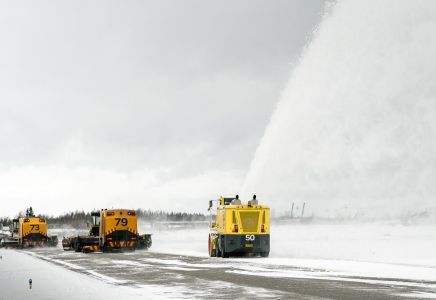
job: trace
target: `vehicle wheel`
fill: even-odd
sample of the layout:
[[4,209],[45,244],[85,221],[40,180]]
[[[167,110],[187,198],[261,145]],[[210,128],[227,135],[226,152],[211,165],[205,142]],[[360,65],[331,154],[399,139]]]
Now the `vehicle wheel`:
[[81,252],[82,248],[80,247],[80,243],[76,241],[74,244],[74,248],[75,252]]
[[225,245],[223,240],[221,240],[222,243],[221,244],[222,248],[221,246],[221,253],[220,253],[222,258],[228,258],[229,256],[230,255],[226,252],[225,247]]
[[216,255],[216,251],[217,250],[213,249],[212,239],[209,233],[208,242],[208,246],[209,256],[211,257],[215,257]]
[[268,257],[269,256],[269,252],[262,252],[260,253],[261,257]]
[[221,256],[221,252],[219,246],[219,241],[217,237],[215,240],[215,257],[219,257]]

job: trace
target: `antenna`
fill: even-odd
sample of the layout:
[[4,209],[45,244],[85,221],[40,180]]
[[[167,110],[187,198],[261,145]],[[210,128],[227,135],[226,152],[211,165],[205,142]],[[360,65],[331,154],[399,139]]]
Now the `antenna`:
[[303,218],[304,214],[305,207],[305,203],[304,201],[302,209],[301,218]]

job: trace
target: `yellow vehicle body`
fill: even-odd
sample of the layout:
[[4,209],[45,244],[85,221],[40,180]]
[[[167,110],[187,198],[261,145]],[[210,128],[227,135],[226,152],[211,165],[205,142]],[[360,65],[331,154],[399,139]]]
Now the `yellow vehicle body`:
[[246,204],[242,204],[238,198],[226,198],[222,197],[217,201],[216,214],[211,221],[210,225],[209,244],[209,255],[226,257],[232,254],[250,253],[257,254],[265,257],[269,255],[270,247],[270,208],[265,205],[259,205],[255,198]]
[[123,209],[101,209],[100,211],[92,212],[91,215],[94,221],[87,236],[74,236],[62,239],[62,243],[64,250],[75,250],[76,252],[115,251],[120,251],[140,249],[147,249],[152,246],[151,234],[138,235],[137,218],[135,210]]
[[220,234],[270,234],[270,208],[266,206],[231,205],[226,206],[221,206],[217,209],[216,228],[216,232]]
[[47,223],[44,218],[31,217],[27,217],[23,218],[19,218],[19,239],[23,239],[27,237],[32,234],[41,234],[39,235],[47,236]]
[[130,248],[134,249],[137,248],[138,239],[137,218],[135,210],[119,209],[115,209],[105,210],[107,209],[101,211],[100,220],[99,241],[100,247],[121,248]]
[[35,215],[31,206],[30,208],[26,210],[26,215],[12,220],[12,224],[10,225],[10,229],[11,235],[6,237],[0,238],[0,247],[7,247],[20,248],[28,247],[47,246],[56,246],[58,242],[57,236],[48,236],[47,231],[47,222],[44,218],[35,216]]
[[47,241],[47,223],[45,219],[36,217],[22,217],[18,219],[19,228],[18,226],[18,244],[25,246],[43,246]]

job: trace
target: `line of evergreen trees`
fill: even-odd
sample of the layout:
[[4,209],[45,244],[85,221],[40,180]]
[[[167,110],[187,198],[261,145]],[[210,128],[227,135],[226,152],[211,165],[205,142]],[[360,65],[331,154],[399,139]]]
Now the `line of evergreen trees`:
[[[208,220],[208,216],[198,213],[166,212],[162,211],[140,210],[140,209],[136,211],[139,221],[148,222],[196,222]],[[78,211],[74,211],[57,216],[41,215],[36,215],[47,220],[50,228],[59,227],[66,225],[79,229],[86,229],[88,223],[92,223],[93,220],[90,212]],[[0,224],[7,226],[12,223],[12,219],[5,217],[0,217]]]
[[6,226],[7,226],[12,223],[12,220],[8,217],[0,217],[0,224],[2,224]]
[[74,228],[83,229],[87,228],[87,223],[92,223],[92,219],[91,212],[75,211],[76,212],[71,212],[56,216],[41,215],[39,216],[45,218],[50,228],[56,227],[60,227],[64,225],[68,225]]
[[204,221],[208,220],[208,216],[198,213],[192,213],[170,212],[157,211],[145,210],[137,210],[137,215],[139,220],[143,221],[158,222],[189,222]]

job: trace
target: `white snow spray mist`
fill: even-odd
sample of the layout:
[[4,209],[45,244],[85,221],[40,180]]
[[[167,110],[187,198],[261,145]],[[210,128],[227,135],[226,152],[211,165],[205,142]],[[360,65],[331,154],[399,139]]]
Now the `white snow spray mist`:
[[257,150],[242,190],[245,197],[254,193],[277,209],[288,209],[292,202],[305,203],[308,211],[321,216],[352,215],[357,214],[376,217],[398,216],[406,213],[435,210],[436,200],[436,1],[426,0],[410,1],[406,0],[366,1],[337,1],[328,17],[324,19],[305,50],[285,89]]

